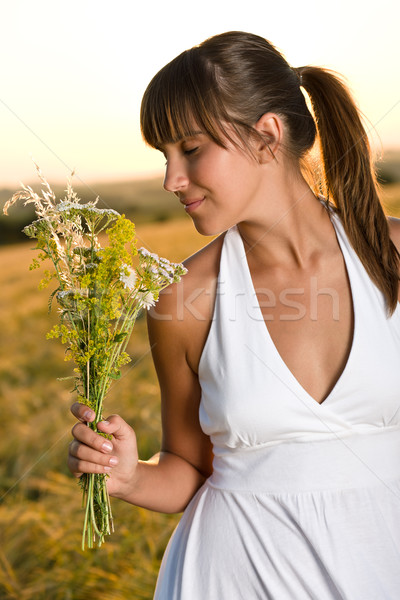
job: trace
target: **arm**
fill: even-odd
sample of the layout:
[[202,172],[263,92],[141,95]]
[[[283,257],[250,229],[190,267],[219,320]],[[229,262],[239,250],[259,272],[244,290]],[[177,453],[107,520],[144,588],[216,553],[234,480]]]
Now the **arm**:
[[[111,451],[103,448],[104,439],[81,423],[73,428],[74,441],[70,445],[69,467],[77,477],[83,472],[111,472],[108,484],[110,495],[121,498],[133,504],[161,512],[177,512],[182,511],[211,471],[212,453],[210,440],[201,430],[198,418],[198,409],[200,398],[200,386],[197,376],[188,365],[186,358],[186,345],[190,335],[190,317],[180,320],[176,317],[177,289],[182,283],[173,285],[162,293],[156,308],[148,313],[148,332],[155,366],[161,390],[163,435],[161,452],[147,462],[138,460],[134,431],[119,416],[114,415],[107,419],[108,423],[98,424],[98,430],[113,434]],[[75,403],[73,413],[82,420],[88,420],[83,416],[88,407]],[[119,461],[115,466],[110,465],[110,458]],[[160,316],[169,317],[163,320]]]
[[[389,215],[388,220],[390,235],[391,239],[394,244],[399,252],[400,252],[400,219],[395,217],[390,216]],[[399,287],[399,290],[398,299],[400,303],[400,285]]]
[[[176,512],[183,510],[194,494],[211,472],[212,453],[209,438],[201,431],[198,419],[198,409],[201,391],[197,376],[190,368],[186,360],[185,343],[188,328],[186,322],[169,321],[157,319],[156,311],[149,311],[148,316],[148,329],[153,358],[161,390],[162,422],[163,437],[160,454],[147,462],[139,462],[134,489],[124,494],[123,499],[129,502],[164,512]],[[172,314],[170,303],[176,299],[171,296],[161,304],[157,313]],[[154,489],[156,493],[153,499]]]
[[393,242],[399,251],[400,251],[400,219],[395,217],[389,216],[388,218],[388,222],[389,226],[390,236]]

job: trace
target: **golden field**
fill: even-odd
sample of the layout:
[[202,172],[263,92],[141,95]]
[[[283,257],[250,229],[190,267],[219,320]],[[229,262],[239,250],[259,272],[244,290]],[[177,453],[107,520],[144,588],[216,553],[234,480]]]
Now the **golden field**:
[[[0,247],[0,395],[2,422],[2,434],[0,438],[0,599],[37,600],[116,600],[152,598],[157,572],[165,546],[180,516],[156,514],[112,499],[116,531],[99,550],[81,552],[80,547],[83,515],[80,489],[66,468],[66,453],[74,420],[68,407],[75,400],[69,390],[70,382],[56,380],[71,374],[72,364],[63,361],[64,349],[57,340],[47,341],[45,335],[57,318],[55,309],[49,316],[47,312],[48,291],[37,291],[40,272],[27,270],[33,255],[30,242]],[[145,460],[158,450],[160,437],[159,392],[147,338],[145,317],[138,320],[130,345],[131,364],[126,367],[122,378],[113,385],[106,400],[105,414],[120,413],[137,431],[140,454]],[[154,224],[143,224],[137,229],[138,243],[174,261],[180,261],[211,240],[200,236],[194,229],[191,220],[187,218]],[[385,187],[385,204],[389,213],[400,216],[400,183]]]
[[[72,364],[63,360],[64,349],[58,341],[46,341],[45,335],[57,318],[55,309],[49,317],[47,310],[48,291],[37,291],[40,272],[27,270],[33,255],[31,242],[10,246],[0,247],[0,399],[3,424],[0,444],[0,599],[29,600],[86,600],[97,598],[104,600],[151,599],[161,556],[178,516],[156,514],[116,500],[112,501],[116,531],[99,550],[81,552],[80,548],[83,513],[81,509],[81,491],[66,467],[67,448],[74,420],[68,409],[74,399],[70,392],[71,382],[56,380],[71,374]],[[120,412],[137,430],[141,458],[148,458],[159,449],[160,430],[158,385],[147,339],[145,315],[137,321],[129,349],[132,361],[125,369],[123,377],[114,384],[106,400],[105,414]],[[209,241],[194,230],[191,220],[187,219],[160,225],[144,225],[137,229],[138,243],[174,261],[180,261]]]

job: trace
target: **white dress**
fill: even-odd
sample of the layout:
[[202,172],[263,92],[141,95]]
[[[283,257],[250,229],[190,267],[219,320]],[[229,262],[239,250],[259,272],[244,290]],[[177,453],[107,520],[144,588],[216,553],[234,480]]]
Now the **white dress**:
[[214,449],[214,472],[189,503],[167,547],[160,570],[155,595],[158,600],[400,600],[400,307],[387,319],[383,295],[370,279],[348,240],[338,216],[332,212],[331,217],[346,265],[351,288],[355,321],[352,345],[346,366],[328,397],[319,405],[302,387],[283,361],[270,337],[257,300],[240,234],[235,226],[226,233],[221,254],[218,287],[212,324],[200,361],[199,374],[202,391],[199,413],[202,430],[211,437]]

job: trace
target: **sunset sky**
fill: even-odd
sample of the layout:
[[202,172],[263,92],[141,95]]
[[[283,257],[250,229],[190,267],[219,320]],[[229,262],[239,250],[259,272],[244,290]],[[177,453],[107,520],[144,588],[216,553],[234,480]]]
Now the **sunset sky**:
[[31,154],[51,182],[64,181],[72,169],[76,169],[78,179],[85,182],[123,179],[161,172],[165,159],[156,151],[146,148],[140,137],[139,110],[141,97],[151,77],[167,62],[182,51],[217,33],[232,30],[249,31],[266,37],[282,51],[293,67],[313,64],[335,69],[346,77],[360,106],[370,123],[372,144],[377,147],[400,148],[400,53],[398,41],[400,17],[400,3],[390,0],[377,2],[354,0],[329,2],[316,0],[273,2],[266,0],[229,1],[205,0],[194,2],[179,0],[138,2],[134,0],[35,0],[7,0],[1,4],[0,131],[0,186],[18,187],[20,180],[26,183],[35,179]]

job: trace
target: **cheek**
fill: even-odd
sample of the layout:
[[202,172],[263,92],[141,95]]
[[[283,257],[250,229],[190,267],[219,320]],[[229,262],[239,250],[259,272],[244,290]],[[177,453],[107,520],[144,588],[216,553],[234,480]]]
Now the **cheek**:
[[230,153],[224,150],[221,150],[210,157],[206,165],[204,165],[208,172],[209,180],[218,186],[223,186],[229,189],[233,188],[233,180],[240,180],[240,173],[244,166],[239,164],[239,161],[235,160]]
[[199,157],[195,164],[194,163],[190,170],[190,178],[192,182],[197,183],[201,186],[206,188],[213,189],[225,181],[227,173],[227,171],[218,159],[218,156],[214,161],[212,156]]
[[198,160],[192,165],[190,173],[190,178],[192,182],[211,191],[222,193],[225,198],[232,201],[235,198],[241,197],[246,190],[251,187],[254,180],[254,165],[244,156],[233,151],[227,151],[219,148],[212,152],[199,156]]
[[231,162],[228,169],[226,169],[226,180],[232,193],[236,195],[243,195],[246,191],[250,192],[252,190],[257,179],[257,173],[254,169],[254,166],[243,160],[237,160]]

